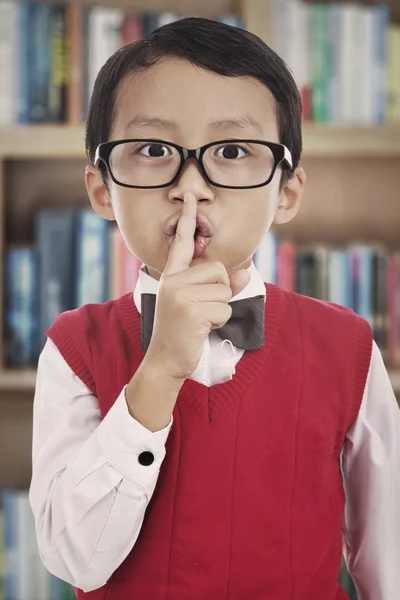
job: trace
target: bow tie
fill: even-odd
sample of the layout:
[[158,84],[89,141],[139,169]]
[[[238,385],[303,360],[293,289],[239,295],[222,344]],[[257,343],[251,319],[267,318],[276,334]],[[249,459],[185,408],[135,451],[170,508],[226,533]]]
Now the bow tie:
[[[213,330],[223,339],[230,340],[235,347],[241,348],[247,350],[254,350],[264,346],[264,295],[259,295],[254,297],[233,301],[229,303],[232,308],[232,314],[230,319],[223,327]],[[153,328],[156,300],[156,294],[141,293],[141,344],[142,350],[147,350],[151,339]]]

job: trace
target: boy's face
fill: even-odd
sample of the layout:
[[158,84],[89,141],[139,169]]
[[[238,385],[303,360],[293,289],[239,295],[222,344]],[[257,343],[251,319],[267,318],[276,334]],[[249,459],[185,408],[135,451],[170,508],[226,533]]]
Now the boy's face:
[[[159,279],[166,264],[169,248],[168,239],[164,230],[168,224],[180,215],[185,192],[192,192],[198,200],[198,215],[205,216],[211,224],[213,236],[204,253],[193,260],[192,264],[214,260],[222,261],[228,272],[249,266],[254,253],[273,221],[283,223],[292,219],[298,210],[305,178],[301,168],[280,192],[281,169],[278,168],[270,185],[253,189],[227,189],[215,187],[205,180],[194,160],[189,160],[179,179],[170,187],[158,189],[136,189],[119,186],[109,178],[109,192],[103,183],[97,168],[88,165],[86,172],[86,184],[93,209],[107,219],[115,219],[131,252],[147,265],[150,275]],[[253,79],[224,77],[192,65],[186,60],[170,58],[160,62],[143,72],[136,73],[124,80],[119,87],[110,141],[132,138],[153,138],[175,143],[189,149],[194,149],[211,142],[232,138],[251,139],[279,142],[273,97],[265,86]]]

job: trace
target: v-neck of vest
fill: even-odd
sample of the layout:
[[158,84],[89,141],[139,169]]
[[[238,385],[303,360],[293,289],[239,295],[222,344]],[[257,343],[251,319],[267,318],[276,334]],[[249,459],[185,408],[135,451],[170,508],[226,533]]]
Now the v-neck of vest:
[[[231,380],[208,387],[192,379],[187,379],[183,385],[177,402],[187,407],[201,418],[211,422],[216,414],[221,411],[233,411],[238,406],[243,393],[247,390],[263,367],[274,345],[281,326],[284,310],[284,291],[272,284],[266,283],[266,306],[264,323],[265,327],[265,345],[259,349],[245,352],[236,366],[236,371]],[[135,305],[132,293],[128,293],[116,300],[123,327],[130,341],[132,348],[133,367],[136,370],[146,354],[141,348],[141,317]]]

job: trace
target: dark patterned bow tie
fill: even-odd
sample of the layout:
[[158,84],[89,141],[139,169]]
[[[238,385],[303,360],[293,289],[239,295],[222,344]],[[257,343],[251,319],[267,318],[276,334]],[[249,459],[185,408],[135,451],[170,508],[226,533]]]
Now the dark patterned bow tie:
[[[232,308],[232,315],[228,322],[222,327],[215,330],[222,339],[230,340],[235,347],[241,348],[247,350],[254,350],[264,346],[264,295],[259,295],[254,297],[233,301],[229,304]],[[153,329],[156,299],[156,294],[141,293],[141,344],[142,350],[147,350],[150,342]]]

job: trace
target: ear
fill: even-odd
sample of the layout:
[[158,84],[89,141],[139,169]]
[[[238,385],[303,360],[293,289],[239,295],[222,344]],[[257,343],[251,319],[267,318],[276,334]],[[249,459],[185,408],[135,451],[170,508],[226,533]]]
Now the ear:
[[85,171],[85,182],[87,191],[93,210],[98,214],[104,218],[111,221],[115,220],[114,213],[109,192],[103,180],[99,169],[93,165],[87,165]]
[[274,223],[281,224],[291,221],[296,215],[299,210],[306,180],[306,176],[304,170],[301,168],[297,168],[290,179],[286,182],[281,191],[279,197],[279,201],[274,219]]

